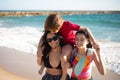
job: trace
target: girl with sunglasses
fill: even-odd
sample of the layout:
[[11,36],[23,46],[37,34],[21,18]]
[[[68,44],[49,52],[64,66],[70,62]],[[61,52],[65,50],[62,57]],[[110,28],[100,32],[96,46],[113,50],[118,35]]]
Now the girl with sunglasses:
[[[90,39],[94,48],[99,48],[99,47],[91,32],[88,28],[84,27],[81,26],[73,23],[69,21],[64,20],[59,14],[55,13],[49,15],[48,16],[45,21],[44,28],[44,30],[48,30],[52,32],[53,33],[58,33],[63,37],[64,47],[63,45],[62,50],[63,58],[66,64],[66,69],[69,68],[70,68],[70,63],[69,65],[71,54],[71,53],[73,49],[75,42],[75,36],[74,31],[83,30],[88,33],[88,34],[90,37]],[[43,42],[42,39],[42,37],[39,42],[37,54],[37,57],[41,57],[42,53],[41,51],[42,51],[41,47],[40,47]],[[64,58],[65,57],[67,58]]]
[[41,62],[38,63],[40,64],[38,65],[43,66],[43,64],[46,69],[46,72],[44,76],[43,75],[42,80],[69,80],[69,75],[68,77],[66,70],[65,72],[64,67],[65,67],[63,61],[61,57],[62,56],[61,53],[62,48],[61,50],[61,48],[63,44],[62,37],[60,36],[56,33],[50,33],[50,31],[45,31],[45,33],[44,33],[42,38],[43,44],[41,45],[42,49],[43,56],[41,58]]

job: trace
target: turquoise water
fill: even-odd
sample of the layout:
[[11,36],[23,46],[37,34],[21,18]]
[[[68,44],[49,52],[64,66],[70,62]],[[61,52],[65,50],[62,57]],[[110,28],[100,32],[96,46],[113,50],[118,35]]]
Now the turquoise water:
[[66,20],[69,20],[73,22],[82,26],[88,27],[92,32],[95,37],[99,40],[104,40],[102,41],[106,40],[105,41],[107,40],[112,41],[116,41],[120,42],[119,33],[120,35],[120,14],[92,14],[88,15],[78,15],[64,16]]
[[[81,25],[79,26],[84,26],[89,28],[100,45],[101,49],[101,55],[105,64],[106,68],[111,70],[117,73],[118,74],[120,74],[120,37],[120,14],[85,14],[83,15],[62,15],[62,17],[66,20],[68,20],[72,22]],[[43,29],[45,20],[47,16],[45,15],[41,15],[43,16],[25,16],[17,17],[19,16],[4,17],[0,17],[0,46],[8,47],[9,48],[13,48],[18,50],[27,52],[28,53],[32,53],[36,55],[37,48],[38,44],[40,38],[43,33]]]
[[[120,14],[84,14],[82,15],[62,15],[62,17],[66,20],[68,20],[81,26],[84,26],[89,28],[92,32],[96,39],[104,41],[116,41],[120,42],[120,36],[119,38],[120,30]],[[43,16],[30,16],[14,17],[16,16],[8,17],[0,17],[0,27],[4,27],[8,28],[15,27],[35,27],[41,29],[39,30],[43,30],[45,20],[47,16],[45,15],[41,15]]]
[[5,27],[9,28],[14,27],[23,27],[27,26],[32,27],[37,27],[42,28],[43,27],[46,16],[20,16],[22,17],[14,16],[9,17],[7,16],[3,16],[5,17],[0,17],[0,21],[1,27]]

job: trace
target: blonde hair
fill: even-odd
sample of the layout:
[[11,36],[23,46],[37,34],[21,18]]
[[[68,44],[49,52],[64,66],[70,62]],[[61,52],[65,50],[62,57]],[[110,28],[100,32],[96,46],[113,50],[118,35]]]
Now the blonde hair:
[[50,14],[47,18],[45,22],[44,30],[55,31],[59,29],[62,25],[64,21],[62,17],[58,14],[56,13],[52,13],[54,14]]

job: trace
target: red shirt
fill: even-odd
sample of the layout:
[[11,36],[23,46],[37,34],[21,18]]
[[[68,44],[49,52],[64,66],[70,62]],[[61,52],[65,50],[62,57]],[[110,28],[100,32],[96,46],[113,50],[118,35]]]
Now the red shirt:
[[75,35],[74,31],[76,31],[80,29],[80,26],[76,24],[74,24],[68,21],[64,21],[64,22],[61,28],[60,29],[59,33],[60,33],[63,38],[64,43],[67,44],[75,44]]

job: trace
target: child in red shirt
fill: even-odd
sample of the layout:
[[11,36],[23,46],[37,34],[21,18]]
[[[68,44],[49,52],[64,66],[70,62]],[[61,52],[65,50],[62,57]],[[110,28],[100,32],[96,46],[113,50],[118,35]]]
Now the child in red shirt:
[[[63,59],[65,63],[70,61],[71,53],[73,49],[73,47],[75,43],[75,36],[74,31],[82,30],[86,32],[90,37],[90,39],[94,48],[97,48],[95,49],[99,48],[97,43],[94,38],[91,32],[88,28],[83,27],[76,24],[72,23],[68,21],[64,21],[62,17],[58,14],[50,14],[47,18],[45,22],[44,30],[47,30],[52,32],[53,33],[60,33],[60,34],[63,38],[64,44],[65,44],[62,49],[63,58],[62,61]],[[42,64],[41,61],[40,59],[39,61],[39,57],[42,57],[42,50],[41,46],[43,41],[42,42],[42,38],[41,37],[39,44],[37,54],[37,60],[38,64]],[[68,64],[67,67],[69,66]]]

